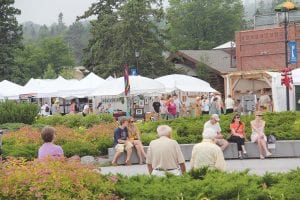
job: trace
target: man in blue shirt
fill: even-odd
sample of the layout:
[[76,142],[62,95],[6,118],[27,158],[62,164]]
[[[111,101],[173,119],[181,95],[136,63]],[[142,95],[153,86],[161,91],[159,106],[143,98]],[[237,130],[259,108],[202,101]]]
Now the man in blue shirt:
[[126,162],[126,165],[130,165],[130,160],[132,152],[133,145],[132,144],[128,139],[128,131],[127,129],[128,121],[125,117],[120,120],[120,126],[114,130],[114,146],[116,150],[116,152],[114,156],[112,161],[112,165],[117,165],[117,160],[122,153],[123,153],[125,149],[127,153],[125,164]]

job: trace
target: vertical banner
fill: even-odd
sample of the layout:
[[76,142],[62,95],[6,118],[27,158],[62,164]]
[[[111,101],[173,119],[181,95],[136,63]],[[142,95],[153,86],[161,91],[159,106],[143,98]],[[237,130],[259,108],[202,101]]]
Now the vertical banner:
[[292,64],[297,64],[297,45],[296,41],[292,41],[288,42],[288,43],[290,55],[290,59],[289,63]]
[[124,89],[125,96],[129,95],[130,94],[130,90],[129,75],[129,68],[128,64],[125,64],[124,69],[124,79],[125,91]]

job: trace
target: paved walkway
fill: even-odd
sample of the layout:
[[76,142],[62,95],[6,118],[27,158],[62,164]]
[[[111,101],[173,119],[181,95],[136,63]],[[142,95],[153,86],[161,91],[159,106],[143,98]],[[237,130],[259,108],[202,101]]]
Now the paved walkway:
[[[250,174],[254,174],[261,175],[265,174],[267,172],[287,172],[293,169],[300,168],[300,158],[282,158],[278,159],[274,158],[275,159],[267,159],[263,160],[257,159],[233,160],[226,160],[227,166],[227,170],[225,170],[229,172],[236,171],[242,171],[248,169],[250,170]],[[134,165],[130,166],[119,166],[101,167],[101,172],[104,174],[108,174],[110,173],[115,174],[119,173],[120,174],[131,176],[133,175],[148,174],[146,165]],[[190,170],[190,164],[188,161],[187,166],[187,170]]]

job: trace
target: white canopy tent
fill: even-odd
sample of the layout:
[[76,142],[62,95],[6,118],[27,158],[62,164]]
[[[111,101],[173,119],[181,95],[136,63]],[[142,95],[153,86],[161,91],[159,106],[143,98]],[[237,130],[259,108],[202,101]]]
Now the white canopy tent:
[[32,78],[28,81],[24,87],[24,92],[21,94],[31,94],[38,98],[45,98],[52,97],[56,97],[58,96],[58,92],[59,90],[63,90],[66,88],[70,87],[71,84],[70,84],[69,80],[64,79],[64,78],[60,76],[56,79],[36,79]]
[[5,80],[4,80],[0,82],[0,99],[19,99],[19,94],[20,94],[25,91],[24,90],[23,86],[19,85],[9,81]]
[[185,75],[178,74],[174,74],[172,75],[168,75],[157,78],[155,80],[160,82],[161,83],[166,87],[166,91],[168,92],[172,92],[173,91],[178,90],[186,92],[216,92],[216,90],[211,87],[209,83],[200,79],[193,77]]
[[[153,79],[141,76],[129,76],[130,90],[130,95],[150,94],[153,93],[161,93],[165,92],[165,86],[161,83]],[[124,93],[125,84],[124,81],[124,77],[121,77],[116,79],[108,81],[107,82],[100,86],[91,93],[90,96],[110,96],[123,95]]]
[[294,69],[292,72],[293,84],[296,85],[300,85],[300,68],[296,68],[298,69]]
[[92,72],[90,74],[81,80],[80,81],[76,80],[66,80],[69,81],[68,87],[66,87],[63,89],[59,89],[58,94],[58,95],[56,96],[65,98],[70,97],[76,97],[80,98],[84,97],[91,96],[90,93],[100,86],[104,84],[106,81]]

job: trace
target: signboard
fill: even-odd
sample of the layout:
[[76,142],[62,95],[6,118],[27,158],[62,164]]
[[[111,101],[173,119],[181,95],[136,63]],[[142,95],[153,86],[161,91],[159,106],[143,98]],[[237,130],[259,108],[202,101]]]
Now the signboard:
[[297,64],[297,45],[296,41],[292,41],[288,42],[288,43],[290,55],[290,59],[289,63],[292,64]]
[[137,68],[135,67],[131,67],[130,70],[130,75],[135,76],[139,75],[137,73]]

